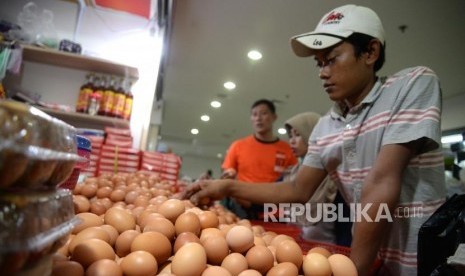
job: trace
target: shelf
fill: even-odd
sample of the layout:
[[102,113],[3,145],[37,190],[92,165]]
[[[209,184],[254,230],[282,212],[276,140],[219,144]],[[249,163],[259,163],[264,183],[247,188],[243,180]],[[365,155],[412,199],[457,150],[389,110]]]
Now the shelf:
[[98,58],[85,56],[51,49],[46,49],[35,46],[27,45],[22,45],[23,49],[23,60],[70,68],[89,71],[121,76],[128,76],[134,79],[138,79],[139,76],[138,69],[133,67]]
[[60,111],[48,108],[40,107],[36,107],[44,112],[65,122],[77,128],[88,128],[95,129],[104,130],[105,127],[111,127],[129,129],[130,127],[129,121],[121,119],[95,115],[95,116],[82,113]]

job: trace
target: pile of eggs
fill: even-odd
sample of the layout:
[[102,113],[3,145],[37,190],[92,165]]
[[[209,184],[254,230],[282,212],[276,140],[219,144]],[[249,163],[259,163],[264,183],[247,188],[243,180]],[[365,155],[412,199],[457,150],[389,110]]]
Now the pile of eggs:
[[316,275],[352,276],[357,274],[354,264],[349,258],[341,254],[331,254],[326,248],[316,247],[303,254],[300,245],[290,236],[269,231],[258,225],[251,225],[250,221],[238,219],[235,215],[220,205],[214,205],[205,210],[200,209],[187,200],[175,199],[173,186],[160,180],[156,176],[140,173],[105,175],[96,178],[89,178],[84,182],[77,185],[73,193],[76,215],[83,221],[74,228],[65,245],[58,250],[54,257],[52,275],[125,276],[173,275],[182,276],[200,275],[207,276],[237,275],[242,276],[265,275],[271,276]]

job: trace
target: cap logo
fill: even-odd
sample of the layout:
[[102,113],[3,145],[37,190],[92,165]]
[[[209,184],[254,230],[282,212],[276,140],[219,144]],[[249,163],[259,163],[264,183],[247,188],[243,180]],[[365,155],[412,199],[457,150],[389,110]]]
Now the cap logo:
[[332,11],[325,19],[322,23],[323,24],[338,24],[341,19],[345,17],[344,16],[342,13],[338,12]]

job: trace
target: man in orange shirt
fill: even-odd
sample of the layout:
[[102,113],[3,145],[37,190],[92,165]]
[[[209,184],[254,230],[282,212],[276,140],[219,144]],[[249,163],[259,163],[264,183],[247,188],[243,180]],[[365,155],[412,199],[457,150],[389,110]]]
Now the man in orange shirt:
[[[264,99],[260,99],[253,104],[251,110],[251,119],[254,133],[233,142],[229,149],[222,165],[223,173],[222,178],[237,179],[243,181],[255,183],[270,182],[274,182],[281,178],[283,172],[291,166],[297,164],[297,160],[293,153],[291,148],[287,142],[279,139],[273,132],[273,124],[277,118],[275,105],[271,101]],[[224,204],[228,208],[233,211],[241,218],[258,219],[258,213],[263,211],[263,207],[251,204],[245,201],[239,201],[232,199],[228,199]]]

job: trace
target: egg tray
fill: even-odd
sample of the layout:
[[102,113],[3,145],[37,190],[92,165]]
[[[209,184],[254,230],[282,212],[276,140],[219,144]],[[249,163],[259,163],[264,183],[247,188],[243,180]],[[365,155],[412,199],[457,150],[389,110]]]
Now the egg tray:
[[83,160],[77,153],[76,132],[75,128],[54,117],[48,115],[38,109],[19,102],[7,100],[0,100],[0,191],[9,190],[45,190],[54,188],[69,177],[77,161]]
[[64,234],[69,232],[76,223],[72,194],[70,190],[62,189],[53,192],[29,194],[0,193],[0,233],[0,255],[9,252],[36,251],[48,246]]

